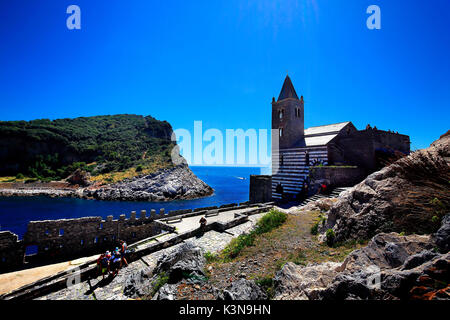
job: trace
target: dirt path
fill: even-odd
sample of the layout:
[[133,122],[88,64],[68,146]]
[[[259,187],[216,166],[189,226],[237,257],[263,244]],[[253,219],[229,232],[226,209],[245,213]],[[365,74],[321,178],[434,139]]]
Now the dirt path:
[[218,261],[208,264],[206,268],[210,272],[208,282],[202,285],[191,285],[183,283],[178,288],[178,294],[176,299],[200,300],[209,299],[215,299],[212,288],[224,289],[237,279],[242,278],[266,281],[271,281],[275,274],[286,262],[290,261],[300,265],[306,265],[311,262],[319,263],[326,261],[343,261],[348,253],[359,247],[359,244],[350,244],[335,248],[330,248],[318,242],[316,236],[311,235],[310,229],[319,218],[320,213],[316,211],[303,211],[293,214],[289,214],[286,222],[280,227],[268,233],[258,236],[253,246],[244,248],[236,258],[229,262]]

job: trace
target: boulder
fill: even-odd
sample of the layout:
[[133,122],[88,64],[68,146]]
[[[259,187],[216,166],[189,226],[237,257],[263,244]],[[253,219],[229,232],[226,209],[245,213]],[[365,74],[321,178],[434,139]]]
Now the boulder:
[[240,279],[233,282],[227,289],[223,290],[222,294],[219,295],[218,299],[221,300],[267,300],[267,294],[253,281],[244,279]]
[[441,226],[437,232],[433,235],[433,240],[440,250],[445,253],[449,251],[450,249],[450,214],[448,214],[442,219],[442,223]]
[[163,255],[158,261],[153,273],[158,274],[165,273],[169,278],[169,283],[176,283],[183,279],[190,279],[193,281],[201,281],[205,277],[204,268],[206,261],[200,248],[195,246],[191,242],[186,242],[172,251]]
[[70,184],[74,185],[78,185],[84,187],[88,186],[92,184],[90,180],[90,173],[82,170],[81,169],[77,169],[66,179]]
[[328,262],[326,263],[313,265],[309,265],[305,267],[299,266],[291,262],[287,262],[283,267],[276,275],[274,278],[275,286],[275,295],[274,299],[279,300],[308,300],[317,298],[317,293],[327,287],[338,273],[337,269],[342,265],[339,263]]
[[339,271],[355,272],[364,268],[371,266],[376,266],[382,270],[399,267],[411,256],[419,253],[425,250],[429,250],[433,248],[433,245],[430,240],[429,236],[414,235],[404,236],[394,233],[385,234],[384,233],[374,236],[366,247],[352,251],[346,258],[339,268]]
[[170,284],[166,283],[161,287],[152,299],[153,300],[175,300],[176,298],[178,285],[176,284]]
[[152,284],[149,271],[147,269],[143,269],[138,272],[132,274],[128,276],[125,280],[125,284],[123,294],[128,297],[133,298],[138,298],[147,296],[151,295],[152,289]]

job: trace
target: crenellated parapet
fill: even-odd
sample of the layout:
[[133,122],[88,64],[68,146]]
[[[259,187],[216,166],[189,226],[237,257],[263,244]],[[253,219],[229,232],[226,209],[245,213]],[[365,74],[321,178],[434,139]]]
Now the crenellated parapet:
[[[173,232],[175,228],[164,223],[166,218],[178,216],[183,217],[187,216],[202,215],[212,210],[224,211],[248,207],[248,202],[239,205],[236,203],[192,209],[171,210],[167,213],[163,207],[158,211],[151,209],[149,215],[146,210],[141,210],[138,215],[136,211],[132,211],[129,216],[122,214],[115,220],[111,214],[104,219],[100,217],[87,217],[68,219],[33,221],[29,222],[23,240],[18,240],[18,236],[8,231],[0,231],[0,272],[20,268],[24,262],[48,263],[97,254],[106,250],[111,250],[120,245],[118,241],[123,240],[129,244],[151,237],[165,231]],[[25,256],[27,247],[34,247],[35,254]]]

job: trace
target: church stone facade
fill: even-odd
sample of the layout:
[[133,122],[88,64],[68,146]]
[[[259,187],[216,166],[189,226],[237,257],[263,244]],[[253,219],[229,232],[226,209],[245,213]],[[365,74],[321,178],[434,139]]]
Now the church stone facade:
[[[277,133],[278,137],[272,137],[272,176],[252,176],[250,188],[250,202],[262,202],[287,198],[295,198],[309,182],[311,168],[316,167],[324,168],[328,167],[337,169],[346,167],[359,168],[362,176],[366,176],[383,166],[380,160],[396,154],[410,154],[410,141],[408,136],[367,126],[365,130],[358,130],[350,121],[307,128],[304,128],[304,100],[302,95],[299,99],[291,80],[287,75],[277,101],[272,98],[272,132]],[[259,192],[265,188],[270,188],[270,192]],[[266,194],[271,194],[270,200]]]

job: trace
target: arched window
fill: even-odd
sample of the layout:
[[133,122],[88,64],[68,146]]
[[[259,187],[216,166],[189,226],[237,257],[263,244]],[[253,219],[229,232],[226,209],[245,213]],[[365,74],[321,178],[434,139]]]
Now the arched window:
[[279,137],[282,137],[283,135],[283,128],[279,128]]
[[284,115],[284,110],[282,109],[281,108],[278,112],[280,120],[281,119],[282,119]]

